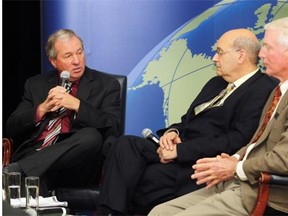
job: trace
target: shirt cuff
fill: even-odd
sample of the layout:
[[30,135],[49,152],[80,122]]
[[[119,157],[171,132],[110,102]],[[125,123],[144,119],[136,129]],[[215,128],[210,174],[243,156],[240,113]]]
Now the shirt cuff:
[[37,127],[39,125],[44,118],[44,116],[41,120],[40,116],[39,111],[40,113],[39,108],[40,104],[37,108],[36,113],[35,119],[36,125]]
[[246,181],[248,179],[243,169],[243,162],[245,161],[240,161],[237,163],[236,170],[237,176],[241,179],[239,180]]
[[237,158],[238,161],[240,159],[240,155],[238,154],[233,154],[235,155],[231,155],[236,158]]
[[172,128],[168,129],[167,131],[165,131],[164,135],[165,135],[170,132],[174,132],[177,133],[178,137],[180,133],[179,132],[176,128]]

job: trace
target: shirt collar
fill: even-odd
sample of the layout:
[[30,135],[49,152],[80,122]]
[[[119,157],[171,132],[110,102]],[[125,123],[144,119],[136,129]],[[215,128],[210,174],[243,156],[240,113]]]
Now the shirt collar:
[[240,86],[241,85],[247,80],[255,74],[259,69],[258,67],[257,69],[243,76],[237,80],[233,82],[235,86],[235,87],[234,89]]
[[278,85],[280,85],[281,94],[284,95],[288,88],[288,80],[286,80],[286,81]]

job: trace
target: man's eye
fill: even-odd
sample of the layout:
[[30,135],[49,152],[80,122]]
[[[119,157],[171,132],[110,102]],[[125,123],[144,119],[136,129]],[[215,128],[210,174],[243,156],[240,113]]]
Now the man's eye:
[[71,55],[65,55],[64,58],[66,59],[71,57]]

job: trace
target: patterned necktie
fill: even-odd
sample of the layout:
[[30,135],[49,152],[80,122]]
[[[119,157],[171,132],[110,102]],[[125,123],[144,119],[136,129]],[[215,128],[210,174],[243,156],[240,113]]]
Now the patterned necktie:
[[265,129],[269,121],[270,120],[273,113],[281,97],[281,93],[280,86],[278,86],[275,91],[274,94],[272,102],[268,110],[265,115],[264,119],[263,119],[261,127],[258,132],[255,138],[254,138],[252,143],[256,142],[259,138]]
[[229,83],[226,88],[227,89],[222,90],[219,94],[219,95],[214,98],[209,104],[207,108],[210,108],[214,106],[218,106],[223,98],[234,89],[235,85],[233,83]]
[[196,115],[201,112],[209,108],[219,106],[220,103],[223,98],[234,89],[235,85],[233,83],[229,83],[226,88],[221,91],[218,95],[209,102],[207,103],[201,104],[194,109],[195,115]]
[[[55,143],[57,140],[59,133],[60,135],[61,129],[61,124],[62,118],[66,116],[67,114],[67,110],[63,107],[53,113],[51,118],[49,121],[47,128],[47,133],[42,145],[38,150],[40,150]],[[65,83],[65,87],[68,93],[70,93],[72,89],[72,83]]]

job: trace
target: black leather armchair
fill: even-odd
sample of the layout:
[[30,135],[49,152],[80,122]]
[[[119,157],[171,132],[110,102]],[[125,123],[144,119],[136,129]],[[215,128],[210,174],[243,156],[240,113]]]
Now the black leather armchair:
[[[98,198],[100,193],[99,190],[99,185],[96,185],[92,187],[80,188],[57,188],[53,191],[51,195],[56,195],[59,201],[67,201],[69,210],[71,214],[77,214],[84,215],[89,214],[96,210],[97,206]],[[121,88],[121,110],[120,129],[120,133],[122,136],[125,132],[125,120],[126,104],[127,82],[127,76],[122,75],[109,74],[116,78],[120,84]],[[8,138],[3,138],[2,143],[2,166],[6,166],[10,163],[11,157],[13,150],[13,141]]]

